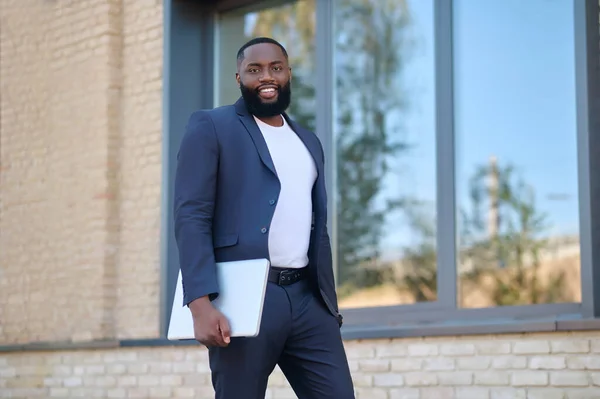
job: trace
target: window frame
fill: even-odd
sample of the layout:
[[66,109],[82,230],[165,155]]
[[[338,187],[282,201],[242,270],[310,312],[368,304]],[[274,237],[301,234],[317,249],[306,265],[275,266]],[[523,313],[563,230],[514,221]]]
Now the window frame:
[[[581,256],[581,303],[564,303],[498,307],[474,309],[457,307],[457,291],[455,185],[455,150],[453,97],[452,0],[434,0],[435,33],[437,201],[438,293],[436,301],[392,306],[341,309],[345,322],[342,330],[346,338],[369,338],[416,335],[516,331],[552,331],[562,328],[575,328],[580,321],[600,317],[600,194],[600,158],[592,155],[600,153],[600,51],[599,0],[574,0],[578,171]],[[161,300],[160,323],[161,338],[166,336],[178,270],[177,249],[172,232],[173,224],[171,198],[177,149],[189,114],[199,108],[211,108],[213,104],[213,78],[217,72],[214,66],[216,22],[218,13],[244,7],[253,2],[245,0],[223,0],[209,6],[201,6],[199,2],[165,0],[164,72],[163,151],[163,191],[161,245]],[[316,92],[316,130],[326,153],[326,177],[329,196],[328,228],[333,243],[337,239],[334,196],[335,180],[335,151],[332,131],[335,108],[334,12],[335,3],[330,0],[316,0],[316,87],[324,88]],[[287,3],[291,0],[269,1],[269,5]],[[332,245],[336,265],[336,245]]]

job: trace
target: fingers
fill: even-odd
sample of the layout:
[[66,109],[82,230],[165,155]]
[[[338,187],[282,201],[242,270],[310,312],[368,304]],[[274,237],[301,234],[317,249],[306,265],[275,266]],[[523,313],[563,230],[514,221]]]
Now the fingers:
[[206,346],[211,346],[226,347],[230,343],[229,330],[229,326],[226,320],[223,324],[223,321],[218,321],[213,330],[209,335],[208,339],[206,342]]
[[[224,347],[228,346],[231,340],[230,337],[230,326],[228,321],[222,314],[215,318],[217,320],[203,327],[198,326],[196,337],[196,340],[208,347]],[[208,326],[209,331],[205,331]]]
[[231,335],[229,323],[226,318],[222,316],[219,320],[219,326],[221,334],[221,339],[222,339],[224,343],[229,344],[230,342],[230,333]]
[[216,330],[215,331],[214,333],[210,334],[204,339],[197,339],[197,341],[210,348],[211,347],[225,347],[228,345],[227,344],[224,340],[220,331]]

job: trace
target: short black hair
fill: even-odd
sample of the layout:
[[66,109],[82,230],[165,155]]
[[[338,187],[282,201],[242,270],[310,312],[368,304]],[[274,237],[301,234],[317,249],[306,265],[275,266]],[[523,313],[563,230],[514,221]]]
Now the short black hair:
[[255,37],[244,44],[240,48],[237,53],[237,60],[238,64],[243,61],[244,57],[244,53],[247,48],[254,45],[264,43],[268,43],[276,45],[281,49],[287,61],[288,55],[286,50],[283,45],[274,39],[267,37]]

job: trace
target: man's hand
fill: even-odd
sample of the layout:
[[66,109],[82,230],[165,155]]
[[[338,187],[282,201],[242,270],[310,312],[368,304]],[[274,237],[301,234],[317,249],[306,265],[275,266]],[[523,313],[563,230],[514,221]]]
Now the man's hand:
[[230,328],[229,323],[225,316],[212,305],[208,297],[203,297],[192,301],[189,305],[193,318],[195,339],[208,347],[215,346],[226,347],[230,342]]

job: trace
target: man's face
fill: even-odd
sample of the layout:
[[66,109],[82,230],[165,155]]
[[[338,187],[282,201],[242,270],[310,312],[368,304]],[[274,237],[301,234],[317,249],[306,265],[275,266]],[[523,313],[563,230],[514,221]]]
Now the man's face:
[[291,70],[283,52],[279,46],[269,43],[259,43],[246,48],[244,60],[238,65],[237,81],[240,87],[241,93],[250,112],[257,117],[269,117],[278,115],[287,109],[291,100]]

